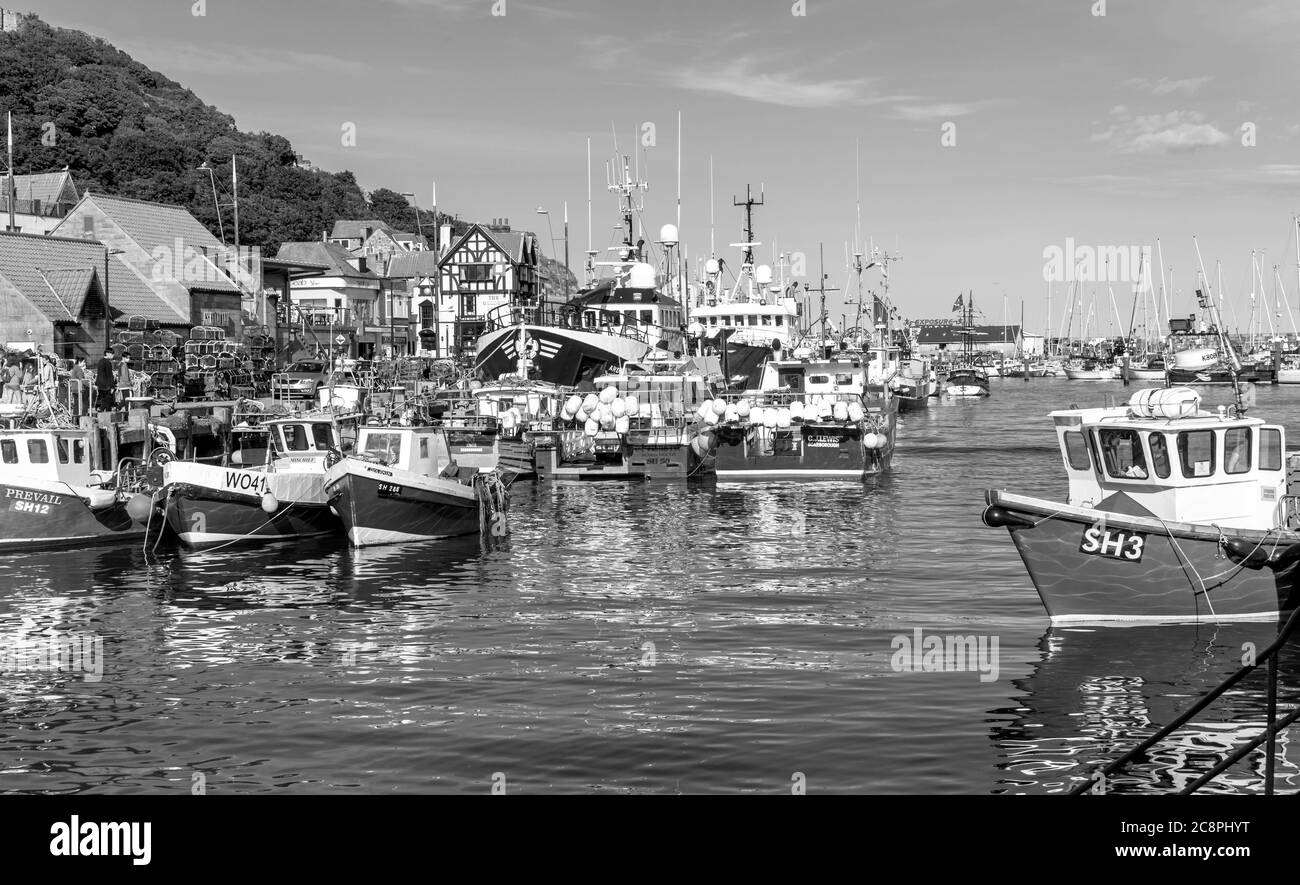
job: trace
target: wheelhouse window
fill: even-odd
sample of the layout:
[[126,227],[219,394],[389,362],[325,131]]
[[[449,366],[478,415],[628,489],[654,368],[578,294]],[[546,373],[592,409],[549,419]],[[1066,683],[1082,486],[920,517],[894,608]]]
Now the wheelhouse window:
[[1177,446],[1183,477],[1194,478],[1208,477],[1214,475],[1215,447],[1215,432],[1208,430],[1203,431],[1187,431],[1179,433],[1177,439]]
[[779,327],[783,326],[783,316],[777,315],[775,318],[775,326]]
[[395,433],[370,433],[365,438],[364,454],[375,458],[383,464],[390,465],[397,462],[401,455],[401,434]]
[[1091,463],[1086,442],[1083,433],[1076,431],[1067,431],[1064,435],[1065,446],[1068,463],[1070,468],[1077,471],[1086,471],[1091,469]]
[[18,462],[16,442],[11,439],[0,440],[0,459],[7,464],[13,464]]
[[1249,428],[1232,428],[1225,431],[1224,438],[1224,469],[1226,474],[1237,475],[1248,473],[1251,468],[1251,432]]
[[58,458],[60,464],[68,464],[70,455],[69,450],[69,443],[67,439],[60,437],[56,437],[56,447]]
[[1099,442],[1106,471],[1112,478],[1133,479],[1147,479],[1148,473],[1139,435],[1136,431],[1120,429],[1105,429],[1099,431]]
[[281,431],[284,446],[287,451],[309,451],[308,437],[304,425],[295,424],[282,426]]
[[1260,470],[1278,471],[1283,469],[1282,444],[1282,438],[1281,431],[1277,429],[1265,428],[1260,431]]
[[1172,465],[1166,437],[1160,433],[1151,433],[1149,437],[1152,465],[1155,474],[1158,478],[1165,479],[1169,478],[1172,472]]
[[49,463],[49,454],[47,445],[45,440],[41,439],[33,439],[28,441],[28,449],[29,463],[34,464],[42,464]]
[[312,425],[312,434],[315,448],[319,450],[326,450],[332,446],[333,442],[330,424],[316,423]]

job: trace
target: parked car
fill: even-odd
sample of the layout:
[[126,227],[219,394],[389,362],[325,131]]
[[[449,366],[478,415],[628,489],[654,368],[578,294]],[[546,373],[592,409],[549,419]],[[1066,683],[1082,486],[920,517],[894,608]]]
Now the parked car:
[[299,397],[315,399],[317,390],[325,384],[328,373],[326,363],[320,360],[301,360],[291,364],[281,372],[275,374],[272,379],[272,395],[278,397],[294,398]]

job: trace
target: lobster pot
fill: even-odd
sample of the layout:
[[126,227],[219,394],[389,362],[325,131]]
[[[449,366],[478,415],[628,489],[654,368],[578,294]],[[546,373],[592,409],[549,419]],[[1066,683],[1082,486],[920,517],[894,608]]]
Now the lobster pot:
[[160,329],[157,333],[157,340],[160,345],[170,348],[176,345],[180,340],[178,335],[170,330]]
[[212,354],[208,353],[202,355],[199,359],[200,368],[207,370],[213,370],[217,367],[218,359]]
[[116,337],[119,344],[127,346],[141,343],[143,340],[143,336],[140,332],[125,331],[117,333]]
[[140,344],[129,344],[126,349],[126,355],[134,361],[139,362],[143,361],[144,357],[144,347]]
[[144,332],[148,327],[148,317],[133,315],[128,318],[128,329],[134,332]]
[[1135,393],[1130,400],[1129,407],[1138,417],[1158,419],[1177,419],[1195,416],[1199,412],[1201,403],[1200,395],[1194,389],[1183,387],[1163,389],[1147,389]]

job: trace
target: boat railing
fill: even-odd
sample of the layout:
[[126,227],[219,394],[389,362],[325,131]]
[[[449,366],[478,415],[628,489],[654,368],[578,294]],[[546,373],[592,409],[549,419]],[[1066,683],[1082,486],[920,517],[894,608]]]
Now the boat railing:
[[717,397],[729,403],[737,403],[743,399],[748,400],[751,405],[762,406],[788,406],[795,402],[814,403],[829,402],[862,403],[864,399],[863,393],[857,392],[757,391],[735,393],[726,393]]
[[682,334],[681,329],[672,329],[644,320],[636,314],[566,303],[543,303],[539,305],[502,305],[485,314],[485,332],[517,326],[521,324],[613,335],[643,342],[652,345],[662,340],[669,340]]
[[1228,752],[1209,770],[1179,791],[1179,795],[1193,795],[1264,745],[1264,795],[1273,795],[1278,734],[1285,732],[1300,720],[1300,704],[1280,719],[1278,713],[1279,656],[1282,649],[1288,644],[1300,623],[1300,608],[1296,608],[1291,614],[1273,642],[1171,722],[1096,773],[1072,791],[1070,795],[1105,794],[1110,780],[1136,761],[1149,758],[1149,751],[1171,735],[1188,725],[1222,696],[1266,664],[1266,695],[1265,726],[1260,733]]

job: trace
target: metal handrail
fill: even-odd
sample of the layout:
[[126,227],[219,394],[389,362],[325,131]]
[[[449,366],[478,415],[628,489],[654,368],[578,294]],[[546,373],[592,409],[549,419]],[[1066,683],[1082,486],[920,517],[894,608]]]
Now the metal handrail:
[[1166,726],[1108,765],[1069,794],[1080,795],[1092,792],[1099,778],[1104,780],[1123,770],[1128,764],[1192,720],[1243,679],[1265,663],[1269,663],[1268,674],[1267,725],[1264,732],[1224,759],[1211,770],[1183,790],[1180,794],[1191,795],[1247,755],[1262,743],[1267,741],[1265,781],[1265,795],[1272,795],[1274,791],[1273,778],[1277,733],[1286,729],[1300,718],[1300,706],[1281,721],[1277,720],[1277,684],[1278,676],[1277,657],[1282,647],[1286,645],[1300,621],[1300,607],[1293,611],[1275,640],[1248,665],[1244,665],[1190,708]]
[[[503,304],[484,315],[485,332],[517,326],[521,315],[525,324],[610,334],[650,344],[673,335],[682,336],[682,329],[673,329],[643,320],[636,314],[605,310],[597,307],[582,307],[566,303],[562,305],[533,307]],[[595,325],[583,321],[588,313],[594,313],[598,321]]]

